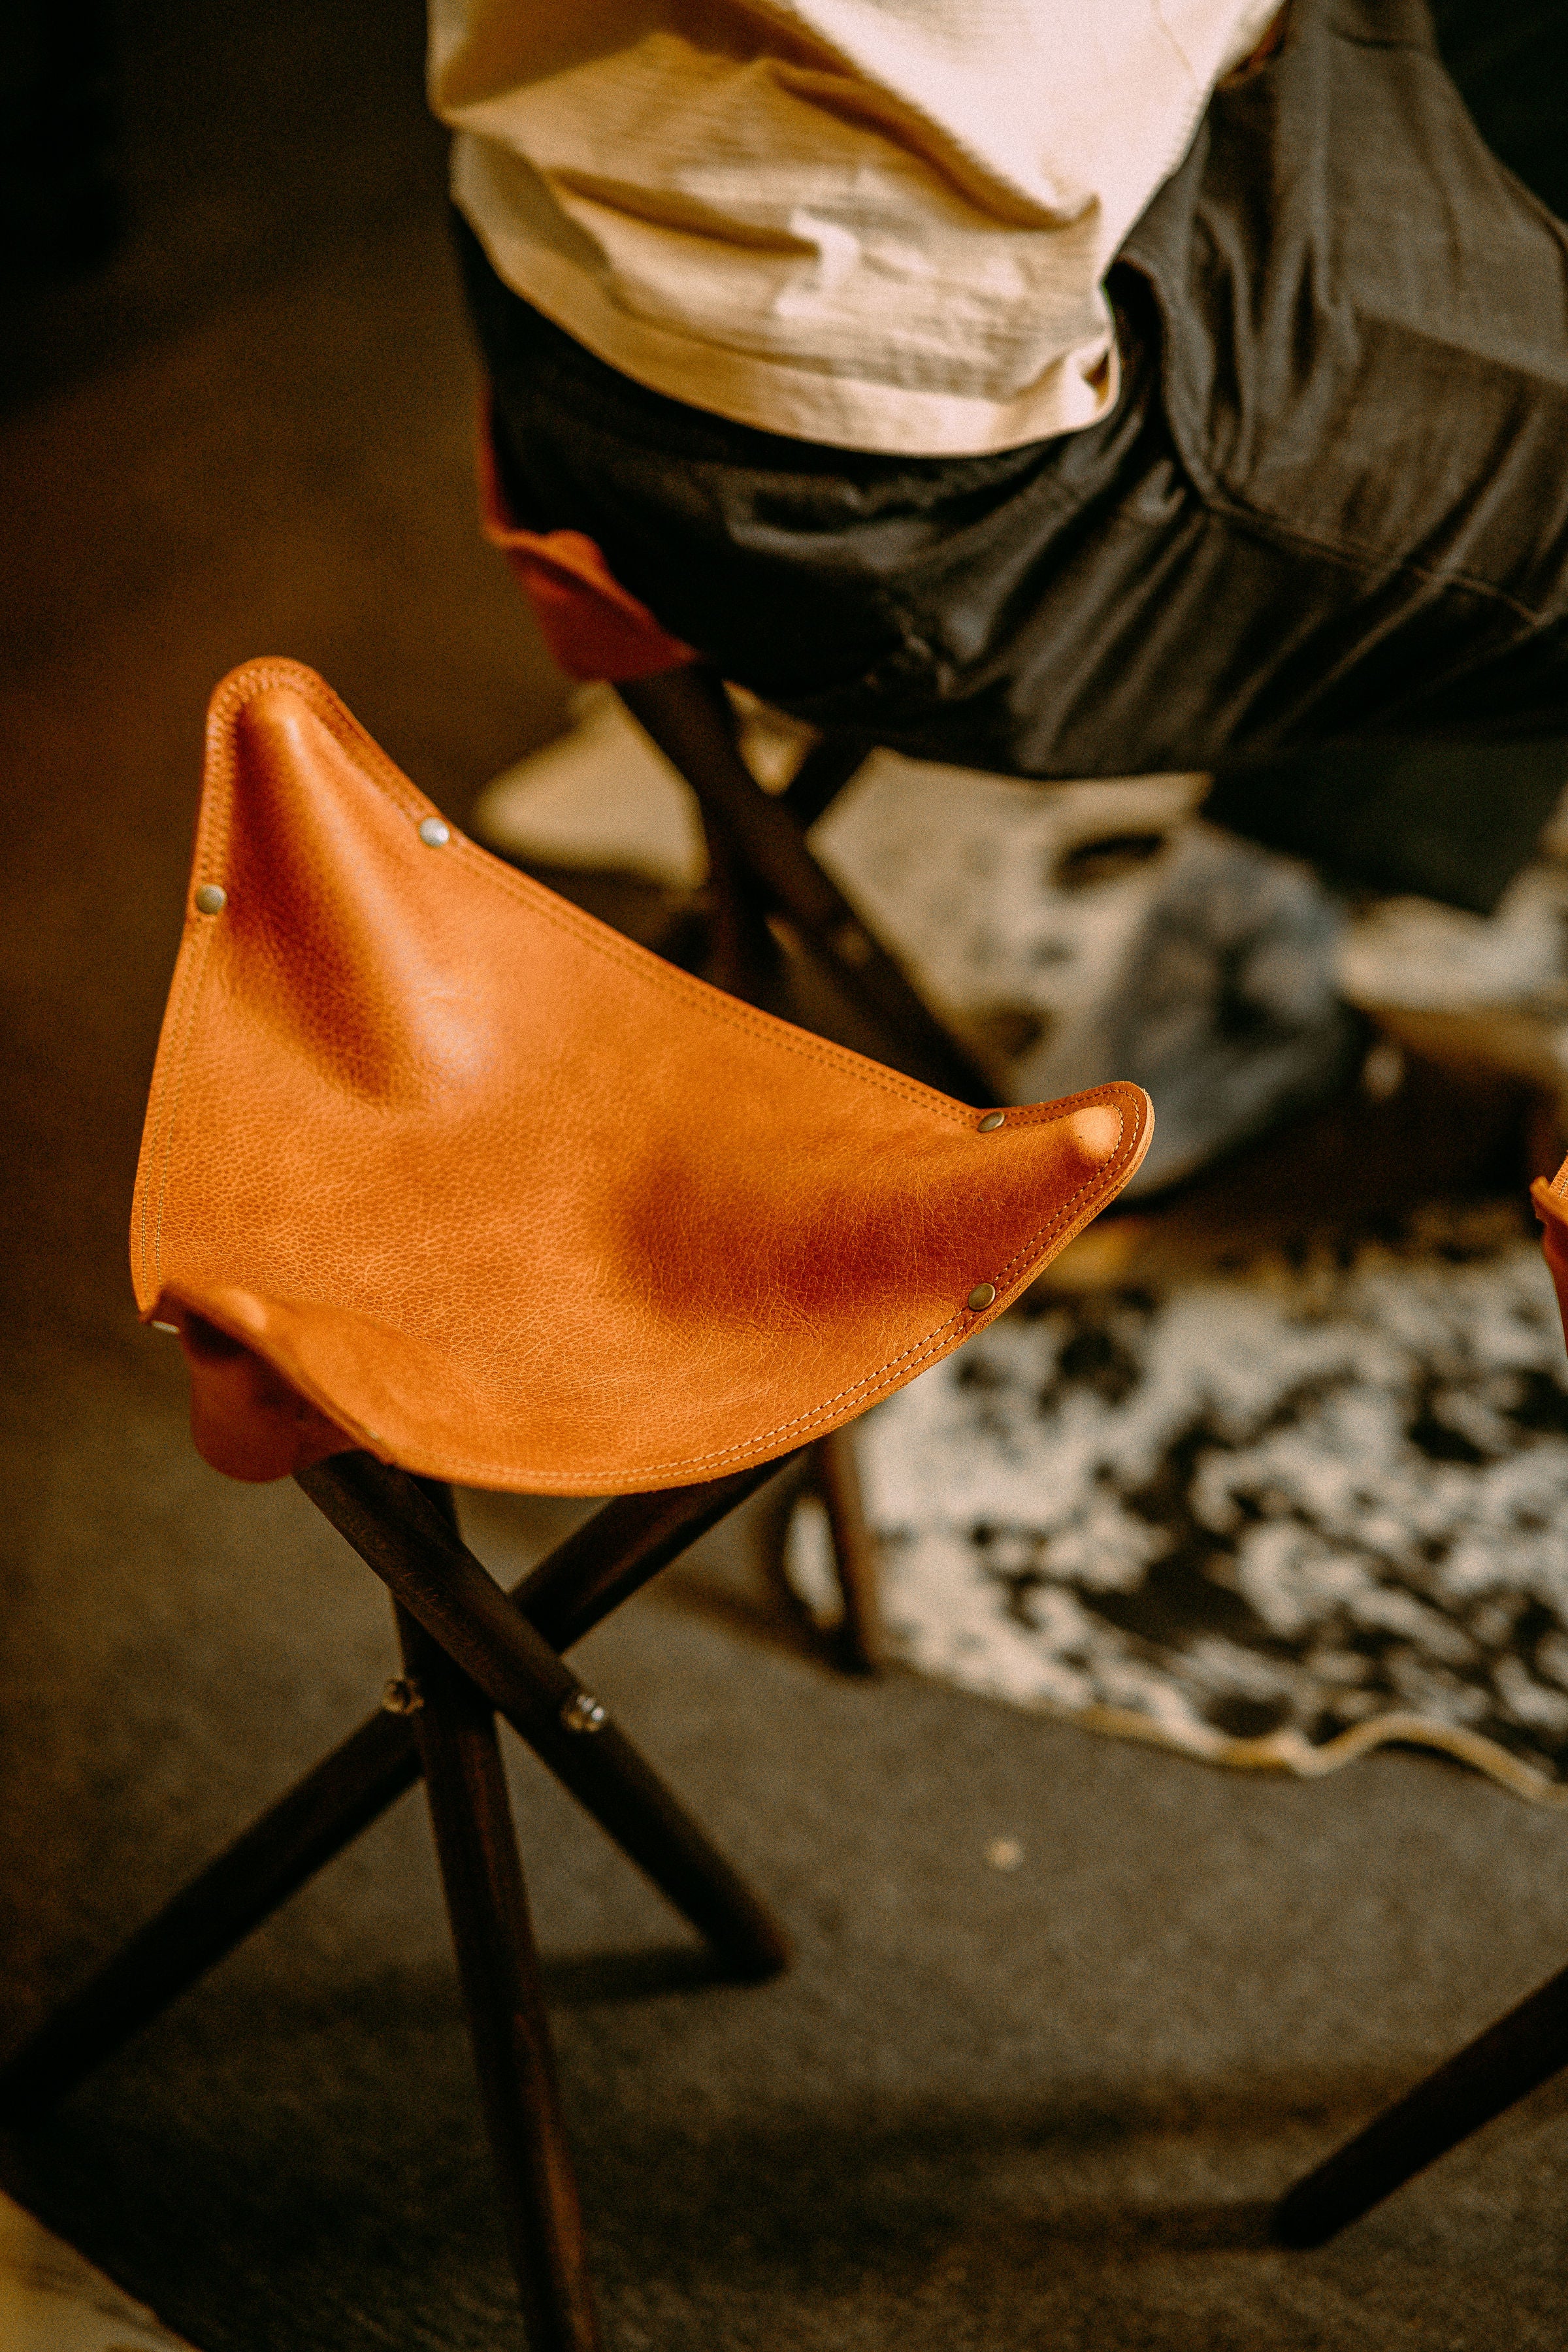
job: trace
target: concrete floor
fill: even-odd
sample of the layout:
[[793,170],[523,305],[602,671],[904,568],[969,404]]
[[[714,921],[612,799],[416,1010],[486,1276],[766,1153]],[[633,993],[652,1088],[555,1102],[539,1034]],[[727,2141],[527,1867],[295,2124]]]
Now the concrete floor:
[[[1321,2254],[1289,2257],[1265,2242],[1266,2202],[1327,2146],[1568,1956],[1568,1822],[1428,1759],[1390,1754],[1319,1786],[1234,1779],[912,1682],[848,1683],[818,1656],[765,1580],[766,1504],[593,1637],[593,1679],[785,1913],[801,1949],[791,1975],[757,1991],[709,1983],[662,1906],[526,1760],[516,1789],[610,2345],[619,2351],[1159,2347],[1159,2352],[1500,2352],[1561,2346],[1568,2095],[1549,2087]],[[382,1596],[294,1489],[226,1486],[190,1453],[178,1360],[133,1320],[124,1242],[141,1111],[179,921],[206,693],[235,660],[273,651],[315,663],[415,779],[459,818],[480,782],[561,725],[563,694],[471,520],[469,362],[444,247],[439,142],[421,117],[414,14],[283,8],[218,22],[176,10],[127,16],[135,238],[102,283],[29,301],[21,397],[0,426],[0,496],[12,540],[0,592],[0,740],[5,744],[5,1287],[1,2035],[15,2032],[373,1701],[392,1654]],[[8,2187],[205,2352],[448,2352],[517,2340],[426,1832],[412,1799],[35,2136],[1,2142]],[[474,1496],[464,1507],[475,1545],[510,1576],[568,1523],[563,1507]],[[1016,1873],[985,1867],[998,1835],[1024,1847]]]

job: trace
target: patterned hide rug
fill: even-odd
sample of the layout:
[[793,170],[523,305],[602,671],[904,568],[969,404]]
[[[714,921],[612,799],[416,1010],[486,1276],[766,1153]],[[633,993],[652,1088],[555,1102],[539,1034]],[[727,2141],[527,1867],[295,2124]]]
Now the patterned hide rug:
[[[880,1537],[889,1647],[909,1664],[970,1690],[1227,1764],[1321,1774],[1390,1740],[1442,1748],[1533,1799],[1568,1797],[1568,1373],[1559,1315],[1533,1230],[1510,1210],[1425,1213],[1395,1233],[1145,1293],[1039,1296],[879,1409],[859,1429],[868,1516]],[[831,1583],[822,1507],[803,1496],[790,1527],[786,1567],[796,1591],[826,1618]]]

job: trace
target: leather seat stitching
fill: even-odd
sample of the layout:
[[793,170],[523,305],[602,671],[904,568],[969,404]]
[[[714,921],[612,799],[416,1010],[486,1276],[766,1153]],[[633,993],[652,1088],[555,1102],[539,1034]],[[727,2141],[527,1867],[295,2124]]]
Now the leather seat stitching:
[[[773,1425],[742,1444],[612,1474],[616,1475],[658,1475],[667,1471],[696,1468],[731,1458],[754,1454],[773,1439],[829,1416],[834,1407],[876,1382],[885,1387],[900,1384],[882,1379],[915,1354],[917,1362],[937,1352],[942,1336],[964,1319],[962,1313],[953,1315],[860,1379],[786,1422]],[[1110,1186],[1141,1130],[1142,1120],[1129,1141],[1124,1115],[1117,1147],[1094,1178],[1088,1179],[1058,1212],[1054,1218],[1016,1251],[1002,1271],[997,1288],[1003,1287],[1010,1270],[1047,1244],[1088,1194]],[[454,1469],[478,1475],[516,1475],[512,1465],[478,1463],[470,1457],[451,1457]]]
[[[839,1049],[820,1050],[795,1041],[738,1003],[714,1003],[705,986],[659,961],[622,953],[566,906],[545,902],[476,846],[459,838],[467,866],[609,962],[682,1000],[708,1019],[742,1029],[764,1045],[802,1055],[856,1080],[913,1103],[953,1125],[965,1124],[970,1112],[932,1090],[905,1084]],[[266,664],[241,670],[214,708],[215,729],[222,727],[216,759],[223,789],[209,853],[220,866],[225,863],[237,763],[234,721],[245,703],[273,685],[297,691],[372,783],[411,818],[428,805],[358,723],[310,674],[289,665]],[[613,1475],[650,1476],[754,1455],[776,1437],[820,1424],[847,1398],[902,1384],[912,1370],[893,1380],[883,1377],[943,1351],[940,1343],[964,1318],[959,1312],[835,1395],[741,1444]],[[1129,1139],[1125,1093],[1117,1083],[1049,1106],[1020,1107],[1012,1114],[1019,1125],[1052,1124],[1077,1108],[1112,1099],[1119,1109],[1119,1139],[1109,1158],[1007,1261],[997,1276],[998,1289],[1069,1220],[1088,1194],[1109,1189],[1143,1126],[1142,1107]],[[209,939],[198,936],[184,988],[188,1004],[162,1142],[164,1162],[158,1184],[153,1264],[160,1277],[162,1223],[174,1139]],[[478,1476],[516,1475],[516,1465],[454,1459],[453,1469]],[[540,1490],[579,1482],[581,1475],[538,1472]]]
[[[154,1160],[161,1147],[162,1159],[154,1181],[155,1203],[153,1209],[152,1265],[153,1282],[161,1281],[163,1228],[180,1103],[195,1028],[195,1018],[211,940],[210,930],[192,940],[192,952],[184,980],[182,999],[177,1018],[183,1019],[174,1065],[166,1094],[167,1108],[163,1116],[163,1132],[154,1147]],[[144,1280],[147,1267],[147,1210],[144,1205],[142,1222],[142,1265]]]
[[[937,1092],[861,1066],[858,1058],[822,1042],[810,1045],[776,1034],[766,1019],[734,1000],[714,1002],[706,985],[650,954],[648,963],[605,938],[573,908],[536,886],[532,887],[461,835],[454,845],[468,870],[525,907],[531,916],[568,933],[586,949],[650,985],[679,997],[706,1019],[742,1030],[762,1044],[795,1054],[925,1108],[952,1124],[963,1125],[967,1112]],[[372,784],[413,819],[431,806],[340,704],[321,702],[321,687],[305,672],[271,668],[242,671],[230,696],[219,703],[227,731],[224,746],[224,783],[232,792],[237,759],[232,725],[244,703],[269,687],[281,686],[298,692]]]

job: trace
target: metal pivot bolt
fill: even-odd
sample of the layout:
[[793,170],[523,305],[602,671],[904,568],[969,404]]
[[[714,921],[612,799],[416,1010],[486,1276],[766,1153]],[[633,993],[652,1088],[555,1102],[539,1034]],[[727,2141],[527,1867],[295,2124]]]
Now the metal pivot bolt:
[[417,1680],[411,1676],[397,1676],[389,1679],[384,1685],[381,1704],[384,1710],[395,1715],[409,1715],[420,1710],[424,1705],[424,1696]]
[[450,838],[449,827],[439,818],[432,816],[422,821],[417,828],[419,840],[427,846],[435,847],[447,845]]
[[1005,1123],[1005,1113],[997,1109],[986,1115],[978,1124],[977,1132],[981,1134],[992,1133],[1002,1128]]
[[974,1287],[968,1296],[967,1306],[970,1310],[977,1312],[986,1309],[994,1303],[997,1295],[995,1286],[989,1283],[982,1283]]
[[198,911],[205,915],[213,916],[222,912],[226,903],[226,893],[221,887],[215,884],[203,884],[195,891],[195,903]]
[[564,1702],[560,1712],[560,1720],[566,1730],[573,1733],[594,1733],[599,1731],[607,1720],[607,1712],[603,1704],[584,1690],[578,1690]]

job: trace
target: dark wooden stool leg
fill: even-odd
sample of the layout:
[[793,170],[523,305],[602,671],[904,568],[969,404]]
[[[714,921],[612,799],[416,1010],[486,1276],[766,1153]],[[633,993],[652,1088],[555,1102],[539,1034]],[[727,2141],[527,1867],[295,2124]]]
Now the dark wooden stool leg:
[[754,780],[737,748],[733,716],[721,680],[706,668],[686,667],[617,686],[625,705],[692,788],[705,812],[726,832],[772,905],[786,915],[835,977],[847,997],[881,1027],[903,1062],[921,1078],[962,1100],[982,1105],[994,1099],[994,1085],[964,1045],[942,1024],[812,855],[794,815]]
[[874,746],[871,741],[842,735],[827,735],[820,739],[807,753],[784,791],[777,796],[804,832],[809,829],[826,810],[842,789],[862,767]]
[[845,1611],[841,1642],[847,1663],[861,1672],[876,1672],[881,1661],[882,1639],[879,1593],[879,1562],[876,1540],[867,1524],[851,1431],[844,1428],[817,1442],[812,1451],[813,1472],[826,1510]]
[[[876,1547],[865,1522],[850,1436],[841,1430],[811,1448],[814,1475],[828,1515],[830,1542],[845,1611],[839,1644],[845,1663],[856,1672],[875,1672],[880,1653]],[[709,807],[702,807],[702,817],[709,855],[710,893],[714,910],[713,975],[716,985],[749,1003],[761,1003],[774,952],[765,924],[763,895],[728,829]]]
[[795,1458],[786,1456],[700,1485],[608,1501],[514,1588],[511,1599],[554,1649],[564,1652]]
[[413,1715],[485,2116],[498,2173],[510,2246],[533,2352],[595,2352],[600,2341],[588,2278],[579,2197],[563,2122],[522,1873],[491,1708],[484,1696],[402,1608],[396,1613],[407,1678],[417,1701]]
[[23,2125],[37,2119],[205,1973],[418,1780],[419,1765],[412,1731],[402,1718],[383,1713],[369,1719],[143,1926],[84,1986],[62,2002],[0,2070],[0,2122]]
[[1446,2063],[1287,2193],[1277,2211],[1274,2232],[1280,2242],[1298,2249],[1321,2245],[1418,2172],[1568,2065],[1568,1969],[1564,1969]]
[[752,1003],[762,1002],[778,957],[766,925],[764,904],[750,871],[728,832],[707,809],[701,811],[709,860],[709,887],[712,924],[712,978],[718,987]]
[[299,1483],[407,1611],[473,1680],[491,1704],[626,1853],[742,1975],[769,1976],[785,1963],[788,1947],[783,1929],[668,1791],[597,1702],[464,1546],[414,1478],[363,1454],[342,1455],[298,1474]]
[[[62,2003],[0,2070],[0,2120],[19,2124],[36,2119],[194,1983],[415,1784],[422,1769],[414,1730],[406,1717],[383,1711],[371,1717],[145,1924],[87,1983]],[[510,1599],[556,1649],[568,1648],[784,1465],[776,1461],[705,1485],[613,1500],[563,1541],[515,1588]]]

